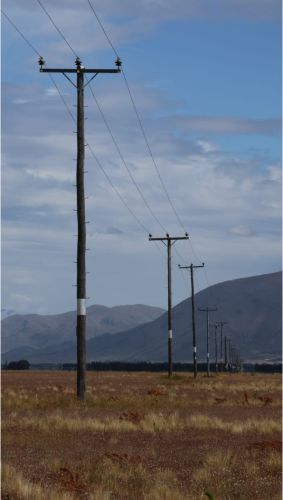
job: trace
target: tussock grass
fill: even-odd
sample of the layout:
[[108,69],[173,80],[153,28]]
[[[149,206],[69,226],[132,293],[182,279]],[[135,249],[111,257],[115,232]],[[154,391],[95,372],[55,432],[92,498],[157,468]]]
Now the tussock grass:
[[[154,378],[151,386],[146,386],[137,392],[132,385],[128,386],[124,381],[114,387],[111,384],[111,377],[108,384],[95,384],[94,376],[99,380],[101,376],[95,373],[91,378],[88,388],[85,402],[77,402],[74,388],[64,382],[38,386],[36,392],[20,389],[2,389],[2,395],[3,401],[2,406],[4,410],[14,409],[29,410],[33,409],[44,410],[53,410],[57,408],[72,409],[85,409],[98,408],[102,410],[129,408],[133,410],[157,410],[164,411],[168,406],[182,410],[193,407],[206,408],[218,404],[217,398],[222,398],[221,406],[227,407],[246,404],[244,394],[247,393],[248,405],[260,407],[264,404],[260,399],[265,396],[271,397],[270,406],[276,407],[281,405],[280,377],[270,376],[265,378],[254,376],[248,380],[246,375],[231,378],[224,374],[209,379],[200,376],[195,380],[191,379],[191,374],[174,375],[171,380],[165,375]],[[131,379],[127,373],[124,380]]]
[[[201,467],[194,471],[190,488],[190,494],[192,499],[204,498],[205,491],[209,491],[215,499],[233,500],[237,498],[241,499],[262,498],[262,488],[267,486],[268,481],[270,485],[275,481],[273,477],[266,478],[266,468],[269,464],[265,459],[259,460],[253,449],[252,451],[246,450],[241,454],[226,448],[226,450],[216,450],[208,454],[205,458]],[[271,497],[279,500],[280,497],[275,495]],[[275,457],[276,463],[279,457]],[[278,489],[280,488],[280,484],[278,484]]]
[[141,421],[136,423],[118,418],[106,418],[102,420],[94,418],[69,417],[57,412],[54,414],[37,417],[33,416],[23,417],[19,423],[16,417],[10,416],[9,420],[3,423],[2,428],[7,428],[16,423],[22,427],[32,427],[44,432],[62,431],[77,432],[81,431],[100,432],[105,432],[109,431],[118,432],[130,432],[143,431],[147,433],[154,433],[180,431],[194,429],[206,431],[217,430],[234,434],[261,434],[266,435],[281,432],[282,425],[280,420],[272,419],[260,419],[252,418],[244,420],[226,421],[220,418],[197,414],[185,419],[180,418],[178,413],[162,414],[164,413],[150,413],[144,417]]
[[281,432],[281,421],[274,419],[258,419],[252,418],[244,420],[238,421],[226,421],[221,419],[217,417],[210,417],[206,415],[200,415],[191,416],[187,421],[187,427],[195,428],[205,430],[220,430],[232,433],[233,434],[243,434],[247,433],[266,434],[271,434],[275,432]]
[[105,458],[102,462],[96,463],[88,470],[87,475],[91,493],[95,495],[98,490],[106,495],[108,494],[111,499],[165,500],[183,500],[184,496],[179,489],[176,475],[171,470],[159,470],[151,471],[142,464],[135,465],[130,461],[126,464],[115,463],[111,459]]
[[265,459],[265,462],[269,468],[269,469],[277,472],[281,472],[282,466],[282,454],[277,451],[271,450]]
[[6,464],[2,464],[2,484],[1,486],[3,494],[8,495],[8,498],[16,498],[22,500],[50,500],[52,497],[52,500],[75,500],[73,495],[59,491],[43,488],[39,485],[33,483],[24,478],[22,474],[10,465]]

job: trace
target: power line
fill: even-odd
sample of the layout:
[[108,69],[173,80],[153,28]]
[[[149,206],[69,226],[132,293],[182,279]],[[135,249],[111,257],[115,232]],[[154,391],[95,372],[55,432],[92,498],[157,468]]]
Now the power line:
[[93,150],[89,144],[87,144],[88,148],[96,162],[99,167],[108,181],[112,188],[115,192],[121,201],[129,212],[135,219],[138,224],[142,229],[144,232],[149,233],[148,229],[141,221],[136,215],[122,196],[119,191],[115,186],[99,160],[95,154]]
[[135,113],[141,130],[143,136],[148,150],[157,174],[163,189],[166,197],[176,217],[181,228],[185,231],[185,228],[173,204],[167,189],[156,162],[151,148],[147,137],[139,114],[136,105],[134,101],[133,96],[128,83],[124,70],[122,69],[122,73],[133,107]]
[[[179,224],[184,231],[186,231],[184,226],[177,212],[169,194],[156,162],[151,148],[137,108],[126,76],[124,70],[121,70],[125,83],[126,87],[128,91],[133,108],[144,139],[150,156],[163,189],[166,197]],[[116,56],[119,57],[117,52],[111,40],[90,1],[88,0],[89,5],[94,15],[106,37]]]
[[[5,16],[8,21],[23,39],[32,50],[35,54],[37,54],[41,59],[42,57],[41,55],[22,32],[15,24],[5,12],[1,9],[2,14]],[[51,81],[57,90],[58,93],[67,110],[71,117],[75,124],[75,118],[61,92],[55,80],[50,73],[48,75]]]
[[164,226],[154,212],[144,196],[139,186],[133,176],[127,164],[119,146],[114,136],[107,120],[97,99],[91,85],[89,85],[90,91],[95,102],[101,115],[107,129],[111,137],[115,147],[122,162],[127,171],[128,174],[131,180],[138,192],[144,203],[146,207],[150,213],[162,230],[166,232],[166,230]]
[[37,0],[38,3],[53,25],[57,31],[64,40],[69,47],[72,52],[76,58],[78,57],[76,52],[74,50],[70,44],[67,40],[63,33],[56,24],[51,16],[43,5],[41,1],[39,0]]
[[[176,218],[179,224],[185,232],[185,228],[172,201],[158,167],[156,162],[146,134],[138,111],[126,76],[124,70],[122,69],[122,73],[130,98],[134,111],[147,147],[154,166],[167,199]],[[88,0],[89,5],[93,13],[112,49],[115,55],[119,58],[118,53],[113,44],[110,38],[96,12],[90,0]],[[200,263],[202,262],[195,251],[192,243],[189,238],[189,243],[192,252],[194,256]],[[180,258],[185,262],[186,261],[182,255],[176,250]],[[148,206],[147,202],[145,202],[149,210],[156,220],[156,216],[152,214],[152,210]],[[159,220],[157,224],[161,225]],[[209,283],[207,279],[208,287]]]
[[104,27],[97,14],[93,6],[90,1],[91,0],[88,0],[88,3],[92,11],[96,18],[96,19],[100,26],[103,32],[114,52],[117,57],[118,59],[119,57],[117,51],[116,51],[114,46]]
[[[119,191],[116,187],[107,173],[99,160],[95,154],[92,148],[88,143],[87,146],[91,154],[105,177],[120,200],[144,232],[145,231],[148,235],[149,231],[148,229],[131,208],[122,196]],[[160,254],[165,258],[164,254],[162,252],[157,244],[155,244],[156,247]]]
[[67,111],[71,117],[74,123],[76,123],[75,117],[74,116],[71,110],[59,88],[57,84],[51,74],[48,73],[48,75],[53,84],[57,90],[58,93],[62,101],[65,106]]
[[40,57],[41,57],[41,55],[29,41],[16,25],[13,22],[7,14],[1,8],[1,12],[18,33],[24,40],[33,51],[35,53]]

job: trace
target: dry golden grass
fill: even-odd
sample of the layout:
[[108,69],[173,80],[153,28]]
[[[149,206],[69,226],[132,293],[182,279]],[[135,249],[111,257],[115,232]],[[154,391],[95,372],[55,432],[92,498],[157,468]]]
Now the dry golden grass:
[[[272,434],[276,432],[280,433],[282,426],[281,420],[277,419],[262,419],[251,418],[244,420],[238,420],[226,421],[220,418],[207,415],[196,414],[188,418],[180,418],[177,412],[169,414],[155,413],[150,413],[137,423],[119,418],[111,418],[107,417],[103,419],[74,417],[65,416],[62,412],[58,412],[48,415],[43,415],[39,417],[30,415],[26,417],[21,418],[21,428],[32,428],[45,433],[57,431],[78,432],[82,431],[95,432],[135,432],[142,431],[148,433],[159,433],[163,432],[168,433],[194,429],[205,431],[211,431],[216,430],[234,434],[244,434],[267,435]],[[7,429],[18,422],[18,416],[16,412],[13,412],[6,421],[2,422],[2,428]]]
[[39,485],[31,482],[24,478],[22,474],[10,465],[6,464],[2,464],[2,481],[1,488],[5,495],[8,495],[8,498],[16,498],[22,500],[74,500],[74,496],[67,493],[56,491],[55,489],[47,490]]
[[[105,459],[98,464],[96,462],[93,467],[89,466],[84,474],[88,481],[88,488],[85,493],[85,497],[89,500],[110,500],[114,498],[122,498],[125,494],[125,498],[151,500],[183,500],[183,496],[178,487],[178,482],[176,477],[172,471],[156,471],[152,474],[144,467],[141,464],[135,465],[130,464],[126,467],[118,463],[114,463],[111,459]],[[45,488],[28,480],[18,471],[13,466],[6,464],[2,464],[2,492],[11,499],[28,500],[74,500],[78,497],[77,493],[65,493],[61,490],[53,488]],[[62,468],[60,462],[52,464],[55,470],[64,471],[68,472],[67,468]]]
[[125,458],[122,454],[119,462],[119,455],[114,454],[114,458],[106,459],[89,467],[86,473],[88,484],[90,484],[90,495],[95,497],[95,492],[98,490],[111,498],[122,498],[150,500],[183,500],[184,497],[178,486],[178,481],[176,476],[171,470],[159,470],[151,471],[142,464],[136,464],[132,462],[130,457]]
[[[264,461],[263,463],[255,461],[256,455],[251,451],[247,451],[242,455],[240,455],[230,449],[211,451],[206,457],[201,467],[194,472],[191,484],[190,493],[192,499],[202,499],[207,491],[213,498],[218,499],[232,500],[236,499],[251,500],[255,498],[266,498],[262,493],[262,487],[272,483],[275,479],[270,479],[266,482],[264,475],[264,468],[268,463]],[[267,498],[280,499],[279,493]],[[277,451],[276,461],[281,457]],[[280,486],[280,480],[277,485]]]
[[93,384],[88,385],[85,403],[76,402],[75,388],[61,384],[47,384],[32,392],[23,390],[4,389],[2,395],[4,409],[17,409],[27,410],[35,408],[41,410],[62,408],[66,409],[97,408],[108,410],[113,410],[127,407],[133,410],[162,411],[169,407],[175,407],[183,411],[189,409],[213,407],[217,404],[227,408],[237,406],[261,407],[266,404],[273,407],[281,408],[280,385],[280,377],[268,376],[266,381],[257,376],[251,377],[244,375],[237,375],[233,376],[221,375],[213,378],[199,377],[194,383],[187,373],[173,377],[170,381],[163,376],[157,375],[163,381],[155,385],[152,391],[146,389],[142,392],[137,393],[134,387],[121,383],[114,387],[110,384],[101,384],[98,388]]
[[282,458],[281,454],[276,451],[270,451],[267,455],[266,460],[265,458],[266,464],[270,469],[271,470],[273,470],[277,472],[281,472],[282,464]]

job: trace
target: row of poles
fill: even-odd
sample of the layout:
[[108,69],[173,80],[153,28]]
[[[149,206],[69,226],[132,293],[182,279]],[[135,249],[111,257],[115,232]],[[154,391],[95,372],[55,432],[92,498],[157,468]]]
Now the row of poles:
[[[198,308],[198,311],[206,313],[206,339],[207,375],[209,378],[210,372],[210,349],[209,336],[210,327],[214,327],[215,353],[215,372],[222,371],[235,371],[239,369],[240,365],[240,359],[235,347],[231,345],[231,339],[226,336],[223,339],[223,328],[228,322],[222,321],[214,323],[209,323],[209,312],[217,311],[217,307],[208,307],[204,308]],[[171,237],[166,233],[166,237],[156,238],[149,234],[149,241],[160,241],[167,246],[167,269],[168,291],[168,376],[172,378],[173,372],[172,347],[173,336],[172,321],[172,293],[171,262],[172,258],[171,253],[171,247],[176,241],[190,238],[186,232],[185,236],[177,237]],[[194,288],[194,269],[202,268],[206,265],[203,263],[200,265],[191,264],[187,266],[178,265],[179,269],[184,269],[190,271],[191,293],[191,306],[192,328],[193,370],[195,379],[197,376],[197,347],[196,330]],[[218,358],[218,328],[220,328],[220,358]]]
[[[85,260],[86,248],[86,229],[85,206],[84,174],[85,148],[84,119],[84,89],[98,74],[114,74],[121,73],[121,60],[117,57],[115,69],[85,68],[77,56],[75,63],[75,68],[46,68],[44,59],[39,57],[40,73],[62,73],[77,90],[77,154],[76,177],[77,201],[77,225],[78,229],[77,246],[77,323],[76,327],[77,345],[77,399],[84,400],[85,394],[86,350],[86,264]],[[160,241],[167,246],[168,303],[168,376],[172,377],[173,372],[172,349],[173,330],[172,325],[172,301],[171,254],[172,246],[179,240],[190,239],[186,232],[185,236],[171,236],[167,233],[165,237],[154,237],[150,234],[149,241]],[[193,360],[194,372],[194,377],[197,377],[197,353],[194,296],[194,282],[193,273],[195,268],[204,267],[204,263],[201,265],[179,266],[180,269],[186,269],[191,271],[192,307]],[[220,364],[220,369],[227,369],[231,366],[232,354],[230,340],[225,337],[225,359],[223,363],[223,326],[226,322],[220,322],[221,331]],[[209,312],[217,309],[198,309],[207,313],[207,371],[208,377],[210,372],[209,357]],[[218,370],[217,349],[217,329],[219,324],[215,325],[216,359],[215,366]],[[76,84],[70,79],[69,74],[76,74]],[[91,78],[85,83],[84,74],[92,74]],[[227,340],[229,347],[227,351]]]

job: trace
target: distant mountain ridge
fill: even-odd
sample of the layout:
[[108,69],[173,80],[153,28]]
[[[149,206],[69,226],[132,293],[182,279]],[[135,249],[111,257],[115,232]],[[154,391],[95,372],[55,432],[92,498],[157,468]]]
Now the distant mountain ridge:
[[[198,311],[198,307],[217,306],[218,310],[210,316],[211,323],[218,321],[228,321],[224,328],[224,335],[228,335],[245,361],[281,361],[282,327],[282,272],[269,274],[239,279],[219,283],[197,293],[195,297],[197,334],[198,360],[204,360],[206,356],[206,319],[205,314]],[[87,342],[87,361],[115,360],[132,361],[147,361],[158,362],[167,360],[167,314],[166,312],[154,320],[114,334],[105,334],[90,338]],[[61,337],[56,344],[49,344],[31,351],[30,345],[22,349],[17,348],[2,355],[2,361],[26,357],[31,363],[50,362],[76,362],[76,347],[75,338],[65,339]],[[173,360],[191,362],[192,358],[191,299],[189,298],[176,305],[173,310]],[[210,345],[210,353],[212,362],[214,358],[214,342],[211,334]],[[11,317],[3,321],[11,321]]]
[[[14,351],[14,356],[18,352],[32,352],[50,345],[56,346],[64,342],[75,340],[76,324],[76,311],[55,315],[48,315],[46,316],[33,314],[21,315],[13,315],[6,318],[1,322],[1,336],[2,352]],[[87,308],[87,328],[86,337],[89,338],[107,333],[114,334],[120,331],[124,331],[153,320],[160,316],[165,311],[158,307],[137,304],[135,305],[119,306],[109,307],[98,305],[93,305]]]

